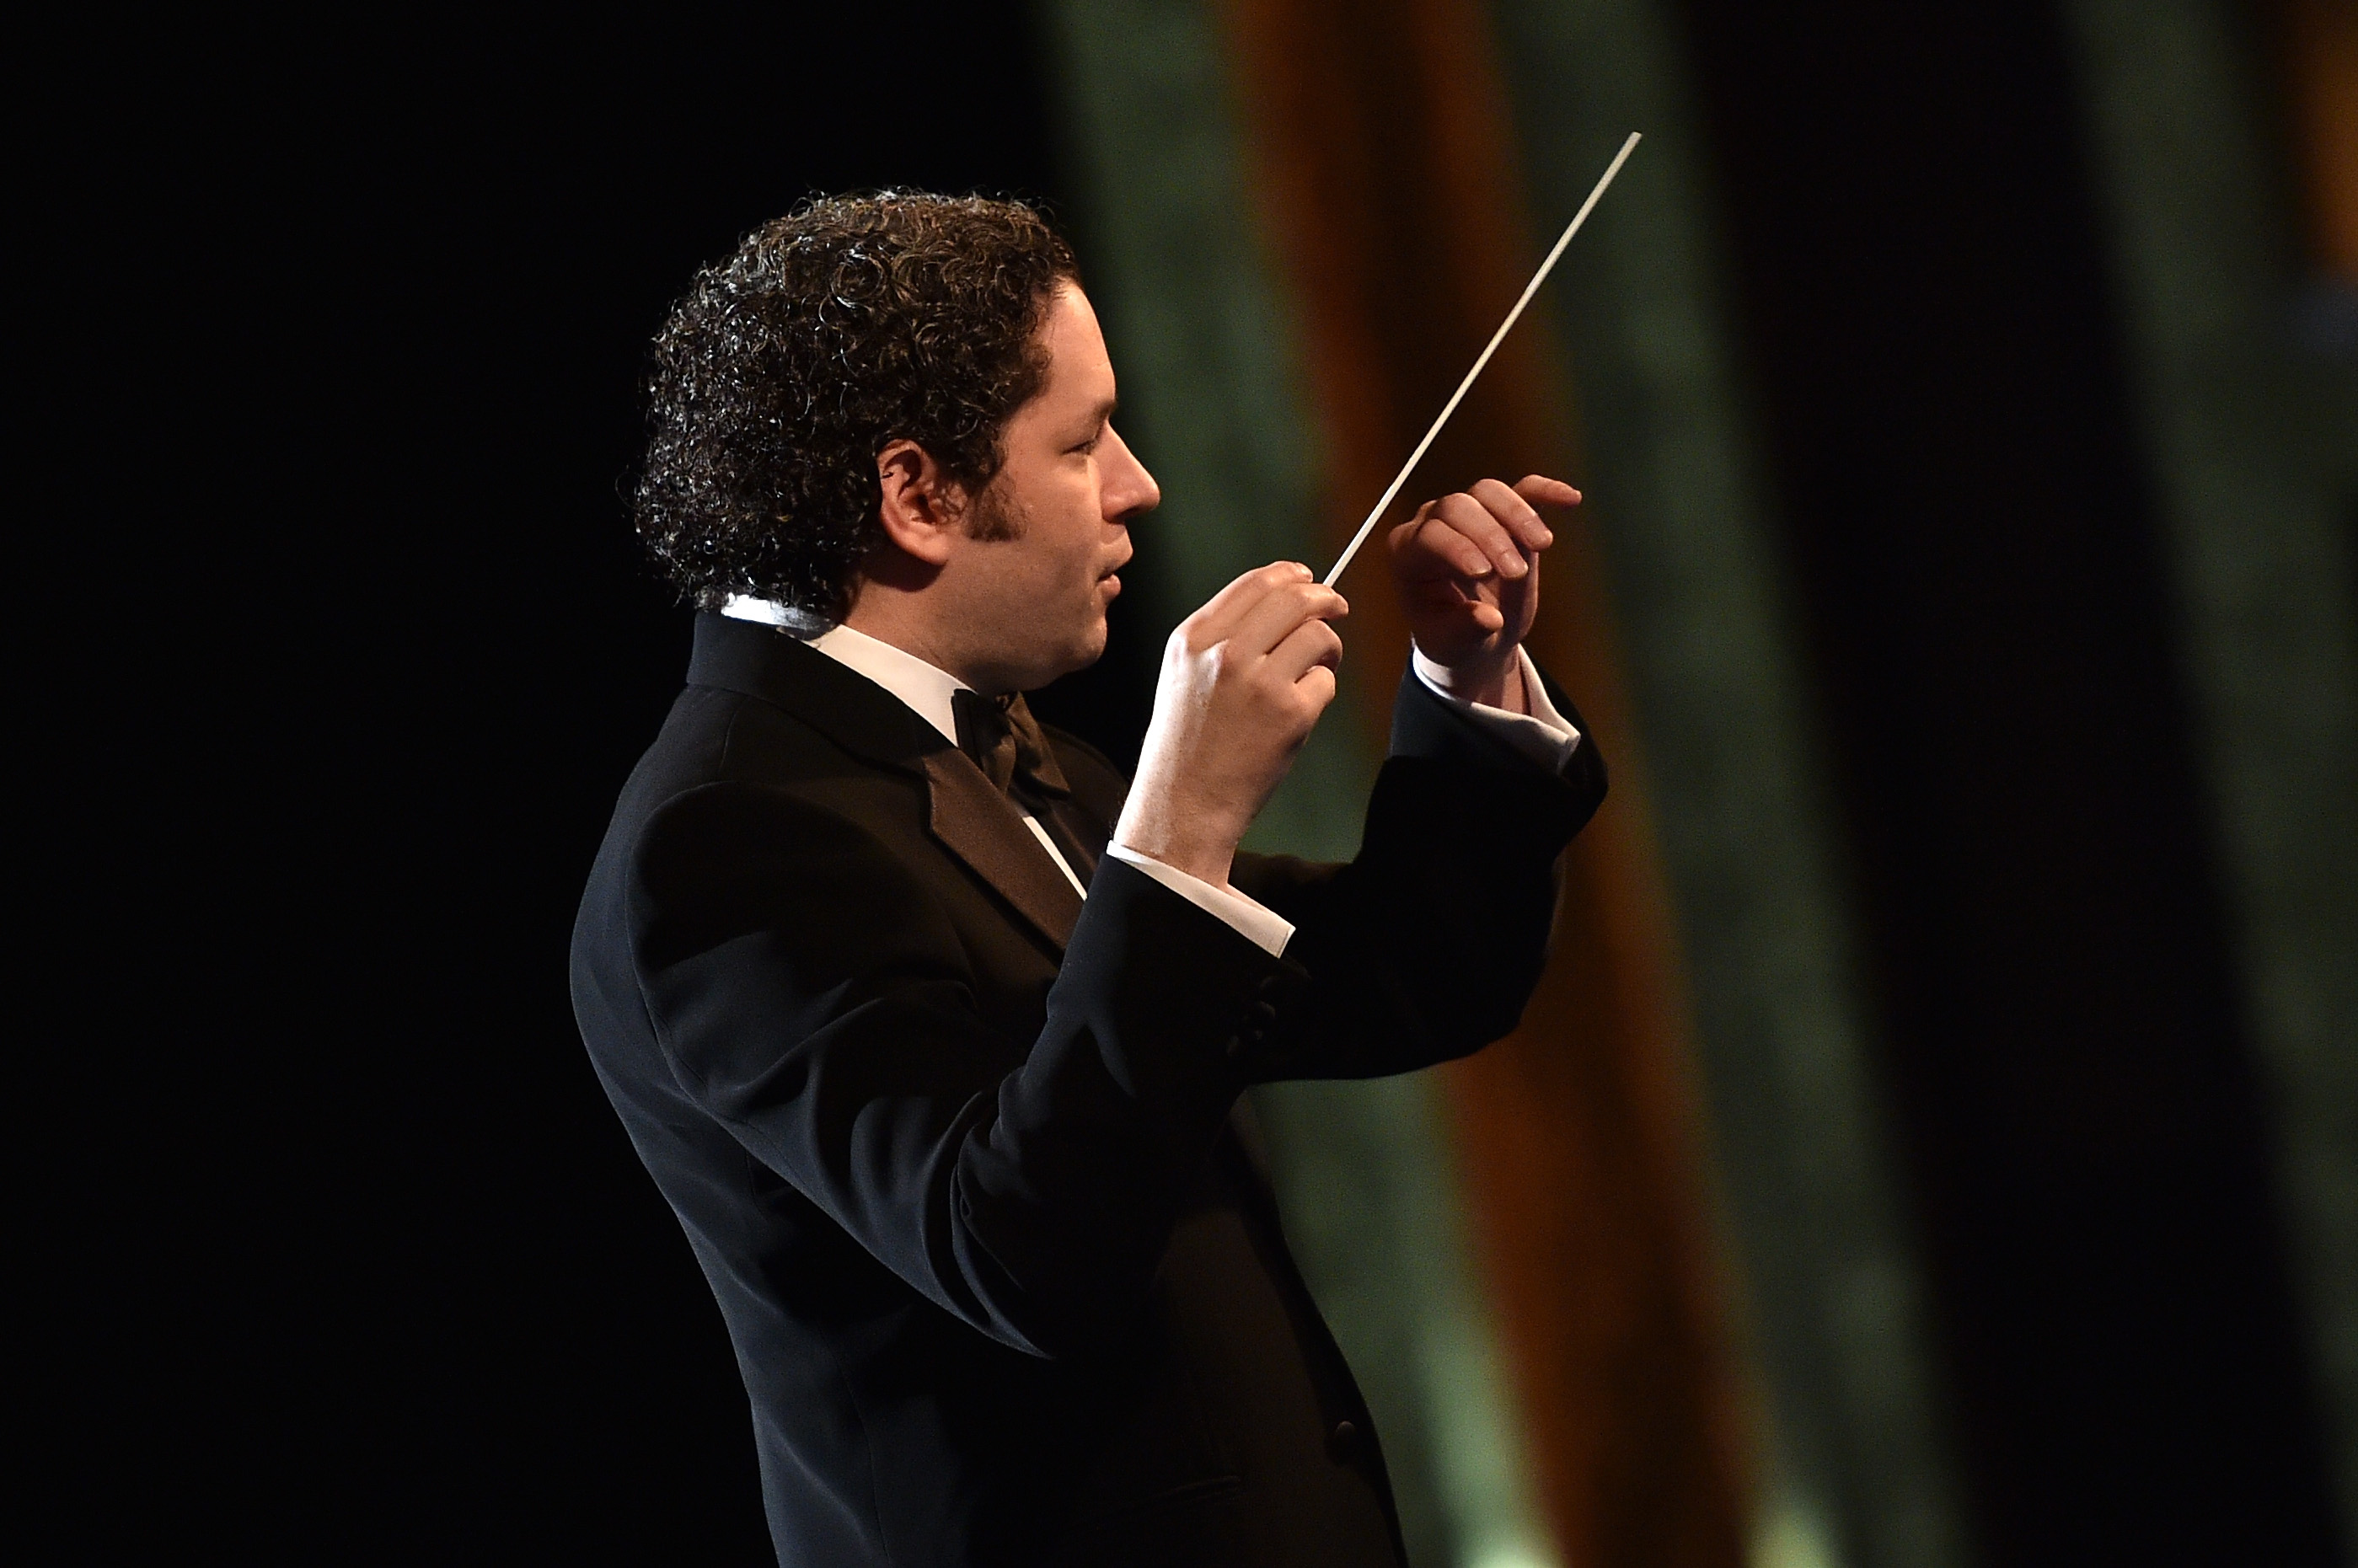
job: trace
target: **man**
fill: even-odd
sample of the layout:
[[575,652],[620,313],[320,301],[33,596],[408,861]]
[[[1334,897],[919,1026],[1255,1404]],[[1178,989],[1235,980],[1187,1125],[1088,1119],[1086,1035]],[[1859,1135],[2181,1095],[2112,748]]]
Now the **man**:
[[1160,492],[1112,427],[1116,379],[1068,250],[1021,204],[889,194],[818,201],[754,233],[678,306],[658,341],[639,523],[657,558],[701,607],[687,689],[623,794],[582,903],[572,957],[576,1011],[601,1081],[694,1246],[726,1316],[752,1400],[768,1517],[784,1564],[1401,1564],[1393,1503],[1367,1410],[1289,1259],[1238,1098],[1255,1082],[1401,1072],[1475,1050],[1511,1028],[1542,964],[1557,857],[1605,790],[1595,747],[1521,651],[1549,532],[1532,505],[1578,500],[1555,481],[1489,481],[1426,506],[1390,540],[1418,641],[1357,860],[1342,868],[1241,853],[1236,846],[1333,695],[1344,601],[1293,562],[1247,571],[1172,634],[1136,780],[1027,716],[1019,695],[1098,658],[1133,524]]

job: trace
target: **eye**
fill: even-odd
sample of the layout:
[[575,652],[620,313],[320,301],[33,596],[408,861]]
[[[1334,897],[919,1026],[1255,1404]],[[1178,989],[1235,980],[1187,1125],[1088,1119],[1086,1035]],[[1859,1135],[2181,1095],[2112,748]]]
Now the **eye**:
[[1105,431],[1101,428],[1087,439],[1071,449],[1073,452],[1084,455],[1092,455],[1099,445]]

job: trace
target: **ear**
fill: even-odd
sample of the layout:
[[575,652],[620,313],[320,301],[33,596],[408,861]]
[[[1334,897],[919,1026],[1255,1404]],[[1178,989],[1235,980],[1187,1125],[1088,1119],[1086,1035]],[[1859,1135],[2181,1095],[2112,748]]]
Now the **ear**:
[[963,514],[965,499],[958,487],[946,479],[936,460],[914,440],[895,439],[881,450],[877,459],[881,492],[880,521],[885,534],[902,552],[936,568],[946,565],[957,542],[964,537]]

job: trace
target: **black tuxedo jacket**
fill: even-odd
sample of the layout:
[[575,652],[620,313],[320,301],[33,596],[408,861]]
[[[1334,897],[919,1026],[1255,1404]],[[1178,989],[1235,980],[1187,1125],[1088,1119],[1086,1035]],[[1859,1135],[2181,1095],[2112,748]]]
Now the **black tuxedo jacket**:
[[[1355,862],[1340,867],[1239,855],[1231,881],[1299,928],[1281,958],[1122,861],[1102,860],[1083,904],[984,775],[925,720],[866,678],[776,630],[708,614],[699,619],[687,687],[622,794],[580,908],[571,957],[575,1011],[598,1072],[641,1155],[679,1217],[723,1310],[751,1399],[766,1506],[780,1561],[790,1565],[1124,1564],[1395,1565],[1402,1561],[1390,1493],[1366,1408],[1289,1257],[1238,1099],[1256,1081],[1393,1074],[1468,1053],[1510,1030],[1539,974],[1553,911],[1553,862],[1606,789],[1592,739],[1561,778],[1513,753],[1410,678]],[[1097,752],[1051,731],[1074,794],[1056,812],[1076,840],[1101,850],[1126,785]]]

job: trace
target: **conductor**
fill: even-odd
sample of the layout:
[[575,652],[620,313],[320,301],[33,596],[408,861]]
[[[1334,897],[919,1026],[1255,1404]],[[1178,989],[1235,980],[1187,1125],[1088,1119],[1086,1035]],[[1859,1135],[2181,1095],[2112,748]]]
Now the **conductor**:
[[1391,1495],[1369,1413],[1290,1259],[1239,1095],[1260,1082],[1398,1074],[1473,1052],[1511,1030],[1543,964],[1560,853],[1603,798],[1606,773],[1574,708],[1523,653],[1549,530],[1538,509],[1579,500],[1557,481],[1486,481],[1423,506],[1389,541],[1416,643],[1355,861],[1320,865],[1237,848],[1334,694],[1344,599],[1290,561],[1240,575],[1170,635],[1136,778],[1028,714],[1021,694],[1094,662],[1155,481],[1114,429],[1116,375],[1068,246],[1022,203],[892,192],[811,201],[700,274],[657,338],[636,521],[657,562],[699,609],[685,691],[623,790],[581,903],[571,951],[575,1012],[600,1081],[707,1272],[746,1380],[768,1519],[781,1563],[830,1568],[1024,1564],[1405,1568]]

